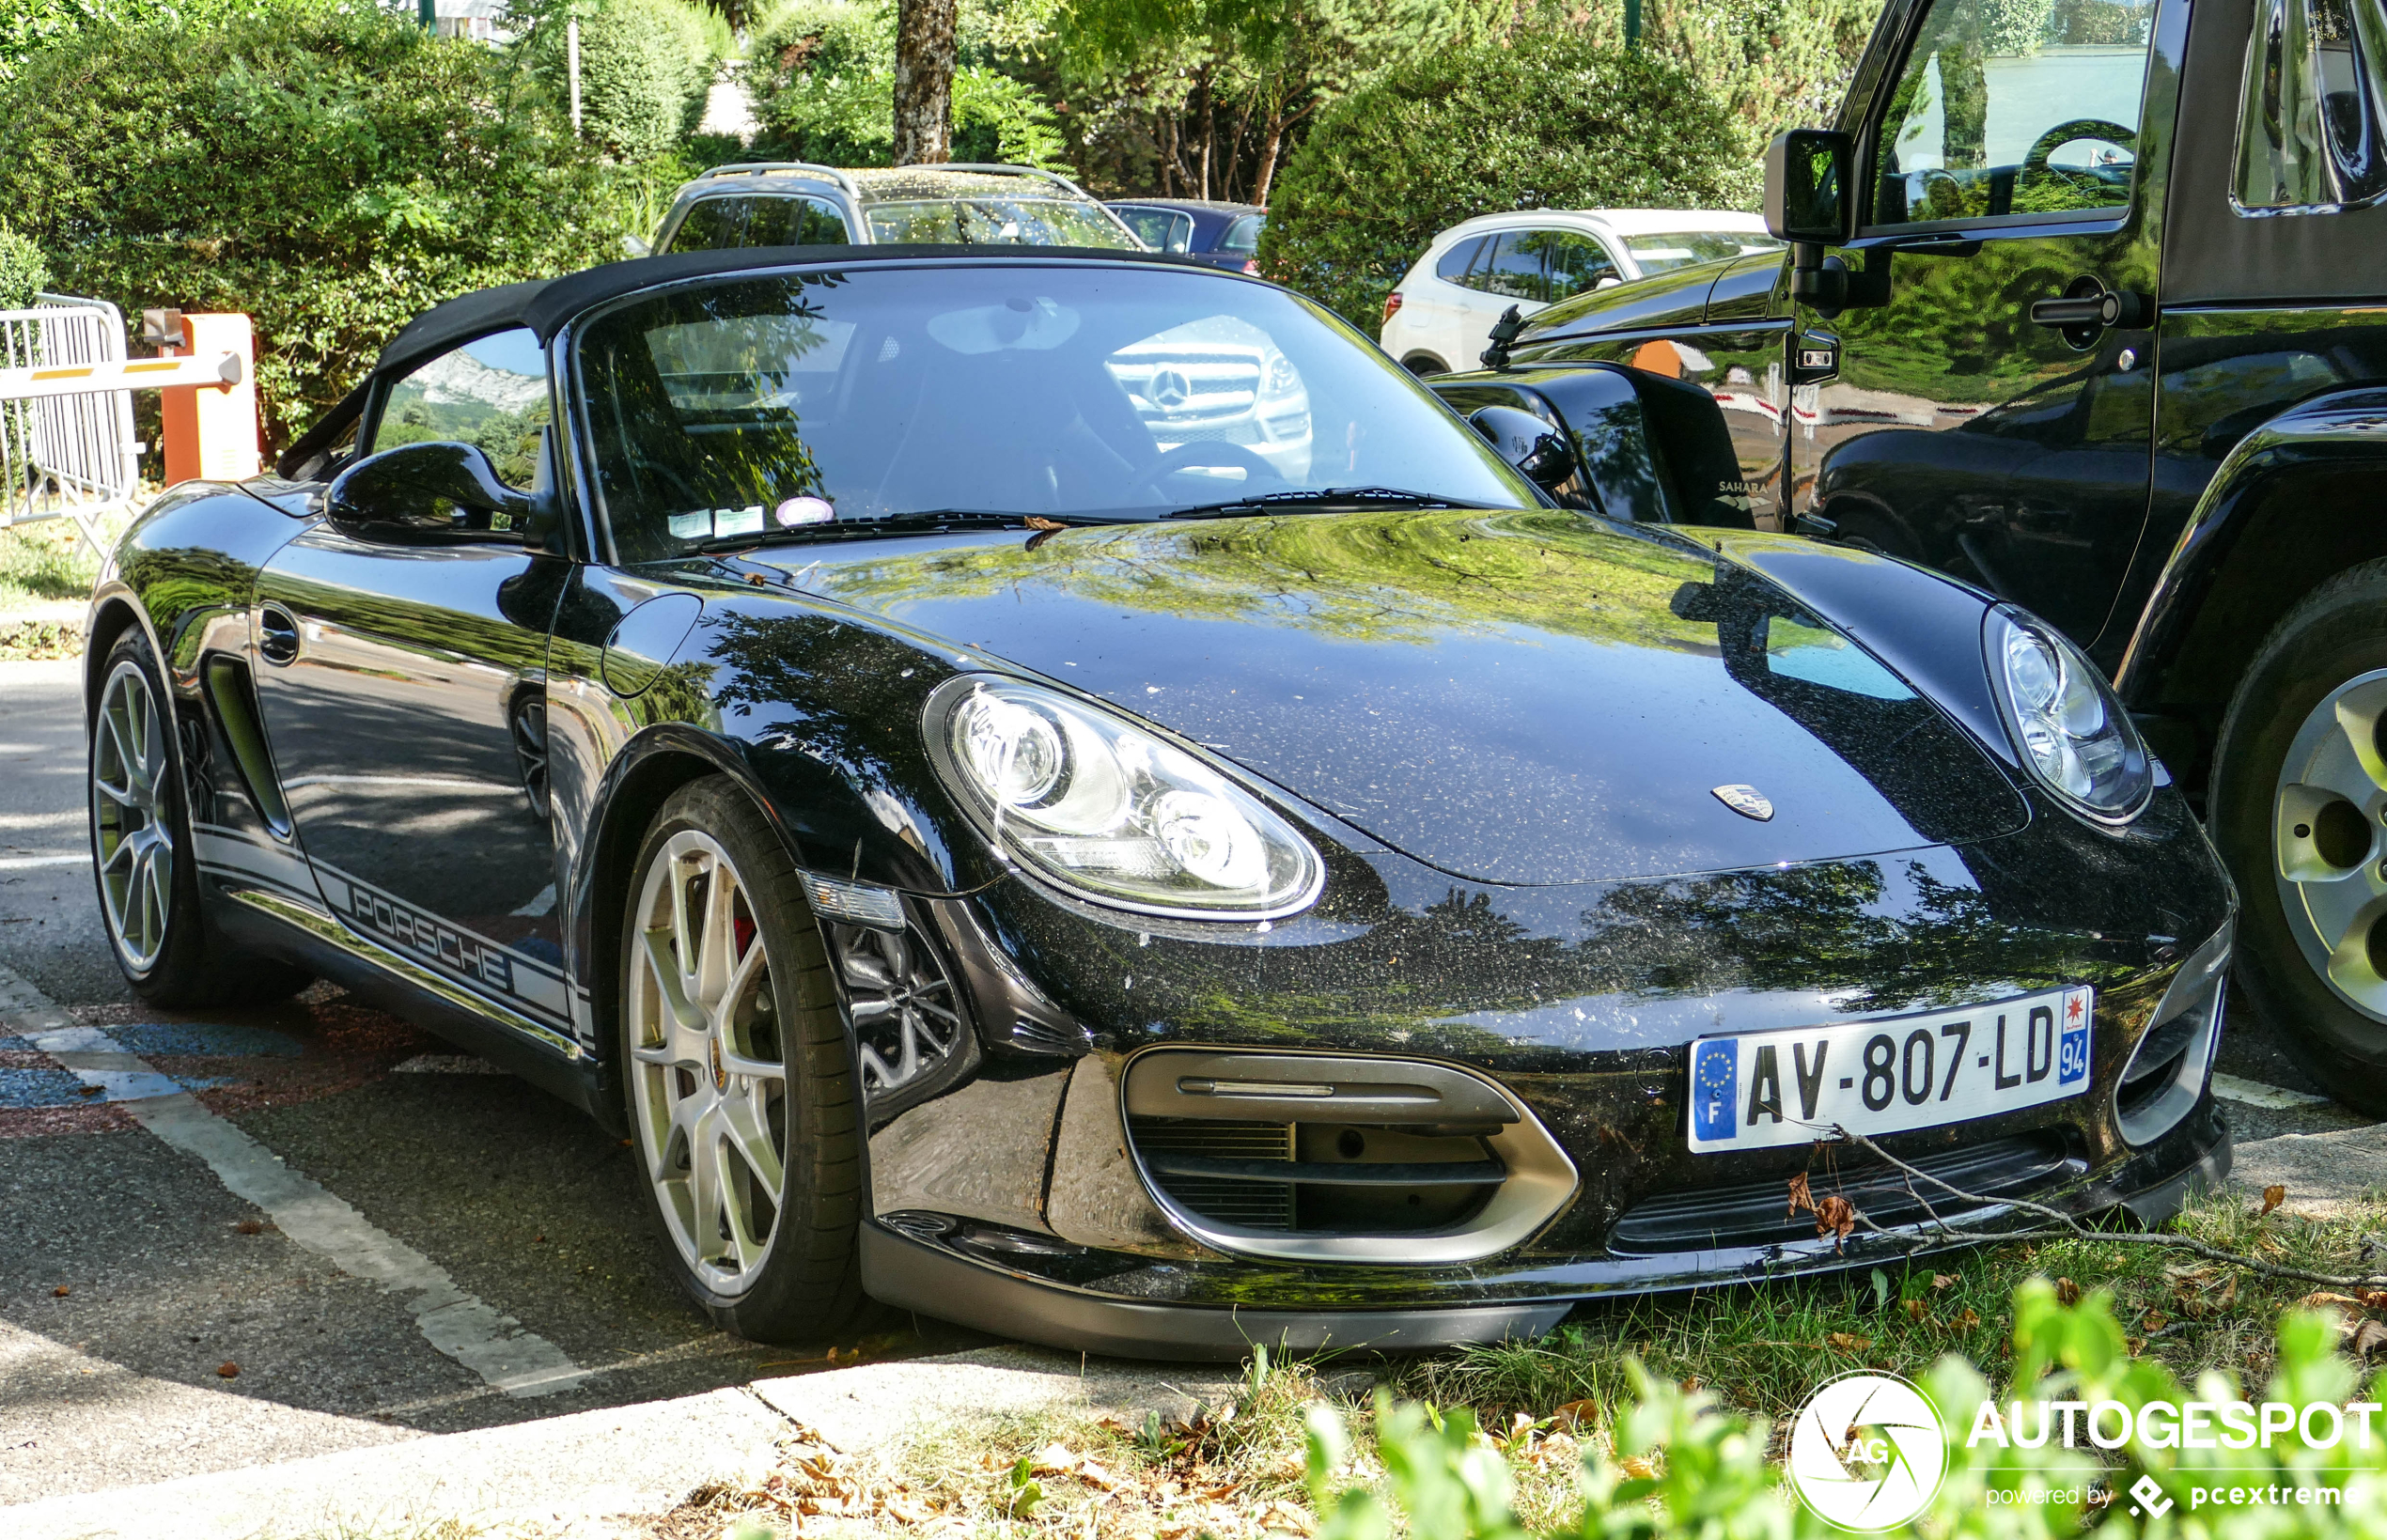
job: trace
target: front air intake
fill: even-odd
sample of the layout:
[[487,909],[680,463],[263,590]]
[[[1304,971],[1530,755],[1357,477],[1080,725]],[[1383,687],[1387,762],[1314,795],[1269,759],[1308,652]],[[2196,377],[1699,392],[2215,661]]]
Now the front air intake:
[[1126,1125],[1135,1160],[1160,1205],[1181,1228],[1224,1252],[1287,1259],[1447,1265],[1492,1255],[1530,1237],[1564,1207],[1577,1185],[1574,1166],[1530,1112],[1504,1088],[1472,1071],[1410,1060],[1158,1049],[1131,1061],[1124,1077]]

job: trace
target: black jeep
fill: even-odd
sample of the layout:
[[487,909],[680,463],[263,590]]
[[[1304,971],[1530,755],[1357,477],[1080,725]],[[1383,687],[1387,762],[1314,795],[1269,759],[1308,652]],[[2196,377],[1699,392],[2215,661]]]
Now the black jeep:
[[2387,9],[2373,0],[1889,0],[1833,129],[1784,134],[1769,157],[1769,217],[1792,252],[1712,264],[1585,295],[1534,317],[1501,368],[1434,381],[1462,410],[1499,403],[1597,437],[1618,364],[1703,388],[1723,408],[1741,484],[1694,490],[1677,510],[1867,546],[1954,572],[2060,625],[2109,670],[2153,746],[2202,802],[2241,893],[2240,982],[2320,1082],[2359,1108],[2387,1113]]

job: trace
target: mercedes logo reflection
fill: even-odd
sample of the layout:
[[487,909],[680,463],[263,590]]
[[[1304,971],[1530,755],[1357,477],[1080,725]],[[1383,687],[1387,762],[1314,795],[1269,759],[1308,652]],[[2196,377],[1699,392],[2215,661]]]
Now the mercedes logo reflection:
[[1153,371],[1147,388],[1147,398],[1163,410],[1174,411],[1183,406],[1193,396],[1191,382],[1178,369],[1163,367]]

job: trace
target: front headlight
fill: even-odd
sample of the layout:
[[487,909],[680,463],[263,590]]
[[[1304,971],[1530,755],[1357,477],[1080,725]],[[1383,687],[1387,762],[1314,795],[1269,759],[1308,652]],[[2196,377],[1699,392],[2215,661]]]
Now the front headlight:
[[1314,849],[1288,823],[1215,768],[1127,721],[1048,688],[991,675],[969,675],[946,681],[930,695],[923,725],[932,759],[951,790],[1002,853],[1061,886],[1111,906],[1189,918],[1263,920],[1291,914],[1312,903],[1323,882],[1323,866]]
[[2066,638],[2037,619],[2003,605],[1988,614],[1985,635],[1989,665],[2015,747],[2041,783],[2068,806],[2098,821],[2117,824],[2136,817],[2151,795],[2153,781],[2148,756],[2132,723],[2094,665]]

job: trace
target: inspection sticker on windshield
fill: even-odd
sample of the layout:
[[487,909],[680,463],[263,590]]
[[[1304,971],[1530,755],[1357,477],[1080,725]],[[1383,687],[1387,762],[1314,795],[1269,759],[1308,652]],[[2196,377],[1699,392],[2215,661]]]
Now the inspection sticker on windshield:
[[1836,1025],[1698,1039],[1692,1044],[1689,1142],[1693,1153],[1793,1145],[1829,1137],[1834,1126],[1872,1136],[1963,1122],[2058,1101],[2088,1088],[2094,990],[2070,986],[1980,1006]]

